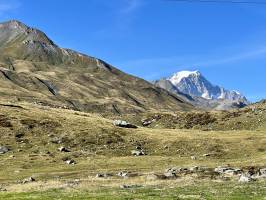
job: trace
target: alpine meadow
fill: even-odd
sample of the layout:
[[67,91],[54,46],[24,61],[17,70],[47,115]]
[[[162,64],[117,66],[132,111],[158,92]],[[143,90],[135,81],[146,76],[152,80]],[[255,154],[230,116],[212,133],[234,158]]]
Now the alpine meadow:
[[[0,1],[0,58],[0,199],[50,200],[55,199],[73,200],[86,199],[144,199],[168,199],[233,200],[266,199],[266,126],[265,59],[264,39],[260,35],[266,27],[265,18],[266,1],[255,2],[249,1],[156,1],[143,0],[81,1],[21,1]],[[260,50],[255,48],[255,41],[248,45],[249,52],[245,52],[244,41],[252,40],[253,36],[258,41]],[[257,14],[265,20],[257,19]],[[220,28],[224,30],[224,34],[220,33]],[[60,47],[66,45],[72,49]],[[232,53],[241,49],[241,53]],[[44,27],[43,31],[36,27]],[[234,47],[238,42],[242,45]],[[102,52],[98,57],[97,52]]]

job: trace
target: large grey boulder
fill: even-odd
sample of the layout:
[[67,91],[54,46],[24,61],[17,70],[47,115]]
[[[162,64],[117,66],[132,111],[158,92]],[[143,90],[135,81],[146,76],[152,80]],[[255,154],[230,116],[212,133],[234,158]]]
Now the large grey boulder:
[[0,154],[4,154],[8,152],[9,151],[8,147],[2,146],[0,146]]
[[128,121],[118,120],[114,120],[113,123],[114,127],[115,126],[126,128],[136,128],[138,127],[134,125],[127,122]]

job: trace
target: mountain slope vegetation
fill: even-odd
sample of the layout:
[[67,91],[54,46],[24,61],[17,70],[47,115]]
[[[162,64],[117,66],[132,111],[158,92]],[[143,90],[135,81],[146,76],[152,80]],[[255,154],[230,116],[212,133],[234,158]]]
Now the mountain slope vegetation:
[[189,110],[194,107],[184,100],[162,89],[156,87],[144,80],[127,74],[99,59],[92,57],[67,49],[60,48],[42,32],[36,29],[29,27],[18,21],[13,20],[0,24],[0,88],[1,98],[10,101],[24,101],[56,107],[63,107],[87,112],[108,113],[118,114],[125,113],[136,113],[143,112],[147,110]]

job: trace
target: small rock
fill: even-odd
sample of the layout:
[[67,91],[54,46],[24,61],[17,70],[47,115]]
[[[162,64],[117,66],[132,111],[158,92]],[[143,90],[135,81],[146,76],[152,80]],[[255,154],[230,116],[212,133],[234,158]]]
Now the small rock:
[[142,124],[144,127],[147,126],[148,126],[154,122],[150,120],[144,120],[143,119]]
[[103,173],[98,173],[97,175],[96,173],[96,178],[106,178],[110,176],[111,176],[111,174]]
[[127,178],[129,173],[126,171],[122,171],[117,174],[117,175],[124,178]]
[[196,160],[197,159],[196,156],[191,156],[192,161],[193,160]]
[[60,147],[57,149],[61,152],[71,152],[69,150],[64,147]]
[[165,174],[164,172],[164,176],[167,178],[176,178],[176,176],[177,178],[176,173],[170,172],[166,172]]
[[32,182],[35,182],[37,180],[35,178],[31,177],[25,179],[21,182],[24,184]]
[[239,182],[245,183],[253,181],[253,179],[249,176],[242,174],[239,179]]
[[215,168],[214,171],[221,174],[233,176],[233,175],[237,175],[242,173],[242,170],[238,168],[224,167],[218,166],[220,167]]
[[166,169],[164,174],[165,178],[175,178],[178,176],[176,175],[179,171],[180,173],[180,168],[168,168],[170,169]]
[[142,147],[140,146],[136,146],[137,151],[138,150],[142,150]]
[[141,156],[145,155],[144,151],[142,150],[132,150],[131,153],[133,156]]
[[194,167],[190,167],[189,170],[191,172],[195,172],[199,170],[200,168],[197,166],[192,166]]
[[115,126],[126,128],[136,128],[138,127],[134,125],[122,120],[114,120],[113,123],[114,127]]
[[211,155],[209,154],[203,154],[203,157],[209,157]]
[[0,146],[0,154],[4,154],[8,152],[9,150],[9,148],[5,146]]
[[122,189],[126,189],[135,188],[144,187],[141,185],[121,185],[120,188]]
[[261,175],[266,175],[266,168],[262,168],[264,169],[260,169],[259,171]]
[[67,163],[65,164],[71,165],[75,165],[77,163],[72,159],[64,161]]
[[225,170],[224,173],[226,175],[232,176],[236,175],[241,174],[241,170],[239,169],[227,169],[229,170]]

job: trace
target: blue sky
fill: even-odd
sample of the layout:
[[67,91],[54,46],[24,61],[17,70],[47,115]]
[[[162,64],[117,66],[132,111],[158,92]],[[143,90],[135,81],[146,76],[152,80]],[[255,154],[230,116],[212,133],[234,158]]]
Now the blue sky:
[[31,26],[41,29],[60,46],[70,48],[102,59],[128,73],[150,80],[168,76],[179,70],[199,70],[211,81],[226,88],[239,90],[252,101],[266,98],[266,5],[221,4],[203,3],[181,3],[164,0],[44,0],[0,0],[0,20],[5,21],[11,19],[17,19]]

